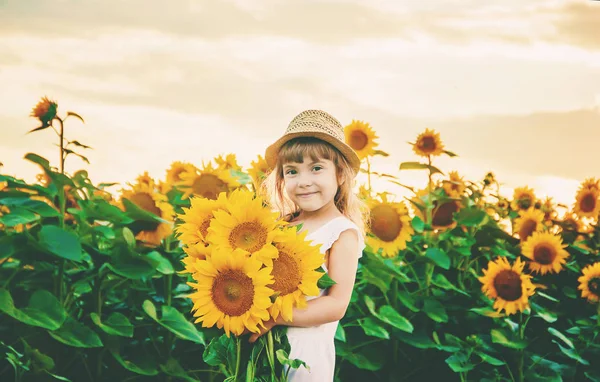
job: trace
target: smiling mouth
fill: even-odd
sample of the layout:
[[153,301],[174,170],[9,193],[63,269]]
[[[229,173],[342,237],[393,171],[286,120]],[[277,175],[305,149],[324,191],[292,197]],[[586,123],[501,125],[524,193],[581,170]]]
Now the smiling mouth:
[[299,194],[298,193],[298,197],[306,197],[310,196],[314,194],[316,194],[316,192],[311,192],[313,193]]

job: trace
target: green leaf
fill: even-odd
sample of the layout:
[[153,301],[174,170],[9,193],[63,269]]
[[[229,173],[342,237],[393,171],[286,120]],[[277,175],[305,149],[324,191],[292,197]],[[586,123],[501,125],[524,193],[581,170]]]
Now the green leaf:
[[442,249],[431,247],[426,250],[425,256],[431,260],[437,265],[444,269],[448,270],[450,267],[450,259],[448,255]]
[[89,348],[102,347],[103,345],[102,341],[94,331],[75,320],[69,317],[68,317],[61,327],[56,330],[47,332],[58,341],[70,346],[82,348]]
[[386,157],[390,155],[388,153],[381,150],[374,150],[374,155],[373,153],[374,157],[376,155],[378,155]]
[[[85,123],[83,118],[78,114],[74,112],[68,111],[67,112],[67,117],[70,116],[72,116],[79,119],[82,123]],[[66,117],[65,118],[66,120]]]
[[458,155],[450,151],[444,150],[443,152],[450,157],[455,157]]
[[371,349],[361,349],[353,351],[349,350],[344,347],[340,347],[339,350],[336,346],[336,351],[342,359],[348,361],[353,365],[360,369],[372,371],[380,370],[383,366],[384,362],[384,358],[379,354]]
[[559,300],[553,297],[548,295],[543,292],[539,291],[536,290],[536,295],[543,297],[551,301],[555,302],[559,302]]
[[530,304],[532,309],[535,311],[536,315],[544,320],[549,323],[551,323],[555,322],[558,318],[557,314],[554,313],[548,310],[544,307],[538,304],[531,302]]
[[24,208],[15,207],[17,208],[12,208],[8,214],[0,216],[0,223],[8,227],[14,227],[20,224],[27,224],[39,220],[39,216],[32,212]]
[[381,308],[377,317],[381,320],[405,332],[412,333],[414,328],[410,321],[401,315],[391,306],[386,305]]
[[28,160],[41,166],[43,169],[51,171],[50,162],[46,159],[36,154],[33,153],[29,153],[24,156],[24,159]]
[[589,365],[589,362],[581,357],[574,349],[568,349],[562,346],[561,345],[558,341],[554,340],[551,341],[555,343],[556,343],[559,348],[560,348],[561,352],[571,359],[575,360],[584,365]]
[[475,364],[471,363],[468,357],[461,353],[456,353],[447,358],[445,361],[452,370],[457,373],[465,372],[471,370],[475,368]]
[[416,233],[422,233],[424,230],[425,225],[423,221],[420,217],[416,216],[412,219],[412,226]]
[[335,338],[335,339],[341,342],[346,342],[346,336],[345,331],[343,327],[339,321],[336,329]]
[[448,321],[448,315],[443,305],[438,301],[434,299],[430,298],[424,301],[423,311],[427,314],[428,317],[435,321],[440,323]]
[[516,349],[523,349],[527,347],[527,343],[525,341],[517,339],[512,340],[508,338],[503,332],[497,329],[492,329],[491,332],[492,343],[496,343],[509,348]]
[[165,364],[159,366],[161,370],[166,374],[172,376],[177,377],[189,382],[201,382],[196,379],[189,376],[184,369],[175,358],[169,358]]
[[154,275],[156,272],[154,265],[151,263],[151,259],[149,259],[144,256],[135,253],[119,252],[113,256],[112,262],[106,266],[115,273],[119,275],[133,280],[137,280]]
[[123,198],[122,201],[128,216],[135,220],[139,221],[143,221],[161,223],[169,223],[169,222],[152,213],[149,212],[141,208],[127,198]]
[[146,355],[142,354],[138,354],[135,352],[130,352],[132,359],[123,359],[120,352],[119,337],[115,337],[109,336],[107,340],[107,348],[115,360],[125,369],[137,374],[148,376],[153,376],[159,373],[154,360]]
[[236,359],[236,347],[234,337],[227,337],[225,333],[220,336],[213,338],[203,352],[203,359],[208,365],[213,366],[228,365],[232,363],[231,361]]
[[58,211],[48,204],[42,201],[38,200],[31,199],[28,197],[10,197],[8,198],[0,199],[0,204],[4,205],[10,208],[11,210],[16,207],[20,207],[43,217],[55,217],[61,215]]
[[477,351],[475,352],[483,361],[495,366],[500,366],[505,365],[505,362],[494,357],[488,354],[481,352]]
[[162,326],[172,332],[180,338],[186,340],[205,345],[203,333],[198,331],[195,326],[191,323],[176,309],[170,306],[162,305],[162,319],[157,318],[157,313],[154,304],[149,300],[145,300],[142,306],[144,311],[154,320]]
[[549,333],[553,335],[559,339],[563,341],[563,343],[567,345],[569,348],[574,349],[574,345],[573,345],[572,341],[565,336],[559,331],[556,329],[552,327],[550,327],[547,329]]
[[470,207],[462,209],[454,215],[454,219],[460,224],[467,227],[477,227],[485,224],[489,220],[489,215],[484,211],[475,206]]
[[306,369],[310,369],[308,365],[303,361],[298,359],[289,359],[289,356],[287,352],[283,349],[278,349],[276,352],[276,356],[279,362],[283,365],[288,366],[293,369],[297,369],[301,366],[308,368]]
[[432,175],[438,173],[443,175],[443,172],[437,168],[433,166],[431,166],[427,164],[416,162],[403,162],[402,164],[401,162],[399,169],[402,170],[417,170],[426,169],[430,170]]
[[368,318],[359,321],[362,328],[366,335],[379,338],[388,339],[390,338],[388,331],[384,327],[380,326],[377,322],[370,317],[366,317]]
[[317,284],[320,289],[326,289],[336,284],[336,282],[329,277],[328,273],[323,270],[323,268],[320,268],[320,271],[324,273],[323,274],[320,279],[319,279]]
[[156,270],[163,274],[167,275],[175,273],[174,269],[170,261],[158,252],[156,251],[152,251],[145,256],[152,261],[150,262],[155,266]]
[[100,316],[95,313],[91,313],[91,318],[93,322],[105,332],[111,335],[121,336],[126,337],[133,337],[134,328],[127,317],[120,313],[114,312],[107,318],[105,322],[101,322]]
[[39,244],[54,255],[70,260],[80,262],[82,261],[82,248],[78,236],[70,232],[64,230],[56,226],[45,226],[40,230],[39,237]]
[[66,319],[67,315],[60,303],[53,294],[45,290],[37,290],[31,297],[27,308],[17,309],[14,305],[13,300],[8,290],[4,289],[0,289],[0,310],[11,317],[28,325],[36,326],[51,330],[59,329]]
[[420,310],[415,304],[415,300],[414,296],[404,291],[398,291],[397,296],[398,298],[405,307],[414,312],[419,312]]
[[470,296],[469,294],[462,290],[457,287],[452,283],[442,274],[439,273],[434,276],[432,280],[432,284],[446,290],[453,290],[466,296]]

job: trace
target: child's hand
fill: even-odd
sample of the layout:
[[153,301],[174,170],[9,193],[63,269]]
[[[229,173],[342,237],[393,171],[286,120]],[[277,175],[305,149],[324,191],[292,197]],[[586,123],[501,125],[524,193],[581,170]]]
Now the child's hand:
[[265,334],[275,326],[277,325],[277,322],[271,319],[271,320],[264,322],[265,329],[259,326],[259,330],[261,330],[257,333],[254,333],[250,336],[249,341],[250,343],[254,343],[258,338]]

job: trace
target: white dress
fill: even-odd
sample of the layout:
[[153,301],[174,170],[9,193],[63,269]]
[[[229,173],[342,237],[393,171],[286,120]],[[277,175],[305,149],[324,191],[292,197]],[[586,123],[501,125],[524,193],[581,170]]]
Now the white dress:
[[[333,381],[335,365],[335,353],[334,338],[339,321],[336,321],[312,327],[289,327],[287,333],[288,338],[291,346],[290,359],[299,359],[305,362],[310,370],[301,365],[298,369],[290,369],[287,381],[300,382],[328,382]],[[329,221],[315,231],[307,233],[306,239],[314,244],[321,244],[321,253],[325,253],[339,237],[342,232],[348,229],[353,229],[357,231],[359,239],[359,250],[358,257],[361,257],[365,244],[359,229],[351,220],[344,216],[340,216]],[[319,297],[325,294],[325,290],[320,289]],[[307,297],[307,301],[318,297],[317,296]]]

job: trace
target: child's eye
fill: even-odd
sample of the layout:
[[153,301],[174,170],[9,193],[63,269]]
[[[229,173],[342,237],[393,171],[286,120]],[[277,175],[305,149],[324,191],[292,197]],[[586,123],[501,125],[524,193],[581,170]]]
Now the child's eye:
[[322,169],[322,166],[315,166],[314,165],[313,170],[320,171],[318,170]]
[[290,169],[286,171],[285,174],[286,175],[293,173],[291,172],[296,172],[294,171],[296,170]]

